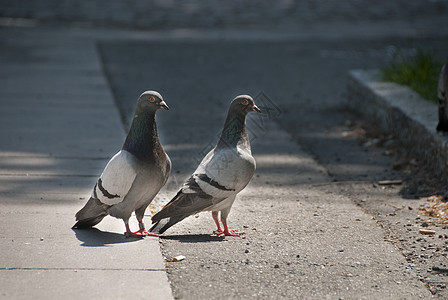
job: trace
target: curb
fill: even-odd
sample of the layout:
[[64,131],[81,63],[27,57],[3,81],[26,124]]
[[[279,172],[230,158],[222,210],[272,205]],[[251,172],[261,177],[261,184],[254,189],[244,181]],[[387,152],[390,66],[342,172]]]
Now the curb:
[[417,157],[423,163],[434,172],[434,176],[444,179],[448,179],[448,137],[441,134],[436,131],[438,119],[438,108],[436,104],[423,99],[416,93],[407,87],[393,83],[381,81],[379,70],[351,70],[348,75],[347,91],[348,95],[348,106],[370,122],[375,123],[383,131],[391,134],[407,148],[409,153]]

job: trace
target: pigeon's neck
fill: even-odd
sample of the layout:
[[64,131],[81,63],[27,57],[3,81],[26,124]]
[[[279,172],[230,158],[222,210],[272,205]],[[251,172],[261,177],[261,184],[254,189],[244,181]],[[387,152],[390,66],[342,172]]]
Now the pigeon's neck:
[[154,162],[156,157],[160,155],[163,151],[163,149],[160,143],[158,136],[155,116],[155,112],[143,112],[135,115],[129,132],[122,149],[131,153],[141,160],[147,162]]
[[221,136],[217,146],[217,148],[231,147],[231,148],[239,146],[250,147],[249,138],[247,134],[245,125],[246,119],[246,114],[240,114],[230,111],[227,116]]

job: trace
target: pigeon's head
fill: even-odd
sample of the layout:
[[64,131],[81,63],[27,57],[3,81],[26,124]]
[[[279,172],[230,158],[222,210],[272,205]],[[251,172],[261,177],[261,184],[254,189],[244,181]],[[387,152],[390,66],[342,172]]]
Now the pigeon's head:
[[245,95],[239,95],[232,101],[230,106],[230,110],[235,112],[240,113],[246,114],[253,111],[260,113],[261,113],[261,111],[256,105],[254,101],[251,96]]
[[161,108],[166,109],[164,110],[169,110],[169,108],[159,93],[155,91],[146,91],[140,95],[137,105],[137,111],[155,111]]

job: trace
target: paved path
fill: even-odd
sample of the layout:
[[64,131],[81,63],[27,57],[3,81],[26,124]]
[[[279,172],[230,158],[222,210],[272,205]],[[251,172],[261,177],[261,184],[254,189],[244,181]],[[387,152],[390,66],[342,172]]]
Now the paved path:
[[[195,157],[214,139],[222,123],[219,116],[229,103],[224,88],[204,87],[188,66],[180,71],[163,69],[166,60],[157,60],[151,70],[133,56],[136,52],[148,59],[147,45],[160,40],[169,41],[153,52],[156,57],[170,57],[170,41],[191,39],[213,44],[213,40],[268,40],[264,51],[270,51],[272,41],[298,39],[302,45],[321,37],[328,40],[407,36],[446,36],[446,1],[410,3],[406,1],[382,1],[367,5],[360,1],[313,6],[314,0],[297,7],[294,1],[280,1],[276,6],[242,7],[239,2],[224,9],[220,6],[197,6],[192,2],[178,5],[170,1],[151,1],[158,11],[147,18],[148,1],[135,1],[133,6],[118,0],[112,7],[99,0],[83,4],[71,1],[49,1],[1,1],[0,25],[31,26],[43,22],[54,27],[20,28],[4,27],[0,29],[0,225],[0,263],[1,299],[105,298],[170,299],[172,295],[186,299],[243,297],[262,298],[290,298],[407,299],[430,298],[430,294],[394,246],[384,241],[385,233],[370,216],[337,190],[322,187],[332,178],[274,123],[265,124],[269,140],[255,139],[253,146],[258,164],[257,176],[236,203],[230,217],[232,227],[246,231],[243,239],[217,238],[208,236],[214,225],[208,215],[190,218],[170,230],[161,242],[163,253],[168,259],[181,253],[187,257],[183,262],[163,264],[157,239],[133,240],[124,238],[122,221],[108,217],[93,231],[71,231],[75,212],[84,204],[92,186],[108,159],[121,147],[125,133],[110,89],[116,98],[130,97],[128,103],[134,102],[143,88],[159,88],[172,109],[159,117],[162,140],[175,165],[170,181],[153,206],[155,211],[172,196],[182,180],[194,169]],[[226,32],[183,30],[146,32],[57,28],[59,23],[152,28],[232,28]],[[317,51],[331,61],[356,59],[365,46],[348,53],[330,45]],[[290,110],[282,125],[291,128],[297,124],[293,119],[308,117],[300,114],[300,106],[284,104]],[[173,88],[163,77],[152,79],[150,70],[177,75],[184,86]],[[192,108],[184,91],[193,86],[213,97],[199,98]],[[109,68],[116,68],[117,74],[105,80],[98,51],[98,45]],[[314,61],[310,61],[303,76],[320,78],[313,70]],[[329,64],[329,77],[343,73],[337,64]],[[239,31],[240,27],[270,30],[245,34]],[[314,85],[302,88],[303,93],[314,99]],[[370,57],[375,64],[386,51],[382,48]],[[125,120],[132,109],[117,102]],[[134,52],[128,51],[130,45],[138,47]],[[186,121],[206,119],[208,123]],[[301,131],[310,135],[311,129],[305,128]],[[288,35],[276,34],[271,30],[277,30]],[[311,46],[305,54],[316,51]]]
[[[185,220],[165,233],[161,240],[163,253],[168,259],[167,268],[175,297],[181,299],[423,299],[431,297],[429,292],[408,266],[398,249],[384,240],[384,232],[373,218],[348,198],[340,195],[337,191],[325,188],[330,179],[324,169],[292,142],[289,136],[272,123],[265,124],[266,133],[263,138],[254,141],[253,148],[257,162],[257,174],[235,203],[229,218],[231,228],[246,232],[242,238],[219,238],[208,235],[214,230],[214,224],[209,213],[203,213]],[[182,165],[201,148],[184,149],[184,160],[179,155],[172,158],[181,163],[179,178],[183,177],[193,168]],[[170,258],[183,254],[187,258],[181,262],[172,262]],[[207,143],[200,138],[192,138],[199,145]]]
[[[0,31],[1,48],[0,89],[0,226],[0,278],[1,284],[0,299],[121,299],[125,298],[142,299],[171,299],[171,294],[157,238],[148,238],[143,240],[127,239],[122,235],[124,227],[121,221],[108,217],[94,231],[73,231],[74,215],[84,204],[92,186],[107,161],[121,146],[125,135],[112,95],[102,70],[94,39],[87,34],[65,30],[18,30],[3,27]],[[138,98],[139,91],[130,97]]]
[[[96,38],[139,38],[135,35],[109,31],[37,29],[4,29],[0,32],[2,41],[1,106],[0,136],[2,141],[1,152],[1,183],[0,197],[2,234],[0,274],[3,298],[28,298],[32,296],[42,299],[68,298],[137,298],[170,299],[171,294],[157,239],[132,240],[122,237],[123,223],[108,217],[93,231],[71,231],[75,212],[83,205],[96,177],[108,159],[121,145],[124,135],[119,116],[107,83],[102,72],[95,44]],[[231,226],[247,231],[244,239],[215,239],[208,235],[213,228],[210,218],[190,218],[173,229],[162,243],[165,256],[185,255],[187,259],[180,263],[170,263],[168,270],[175,295],[185,298],[272,297],[332,297],[355,298],[359,297],[388,299],[429,297],[429,292],[407,268],[403,257],[391,244],[384,242],[384,233],[371,218],[346,197],[313,187],[312,183],[324,183],[329,180],[324,170],[299,148],[276,124],[270,122],[263,125],[267,137],[254,140],[254,150],[258,164],[258,175],[237,202],[231,215]],[[229,100],[218,95],[193,102],[181,99],[183,91],[174,89],[171,99],[166,99],[173,109],[160,117],[161,136],[174,163],[174,175],[154,206],[156,210],[175,190],[194,165],[192,158],[215,137],[223,121],[219,117],[201,118],[208,121],[205,131],[203,122],[190,122],[196,114],[222,115]]]
[[[416,299],[430,297],[430,293],[418,279],[396,247],[385,241],[385,233],[371,216],[331,186],[326,170],[301,149],[272,119],[259,123],[256,115],[252,114],[253,119],[248,125],[250,132],[255,134],[253,149],[257,163],[256,176],[235,203],[229,218],[231,227],[246,232],[244,238],[222,238],[210,236],[214,226],[209,213],[198,214],[169,229],[161,239],[163,255],[168,259],[167,267],[175,298],[183,299],[274,298],[297,299],[327,298],[332,299]],[[224,42],[220,38],[182,41],[165,37],[165,41],[124,39],[100,43],[100,49],[112,87],[122,110],[129,111],[129,103],[125,99],[127,89],[140,89],[148,83],[160,90],[171,107],[170,113],[160,119],[161,136],[172,159],[174,172],[167,186],[170,195],[174,194],[182,181],[193,171],[197,162],[193,159],[204,154],[203,149],[215,142],[222,125],[230,99],[238,93],[256,94],[261,88],[279,93],[271,99],[284,108],[305,100],[293,93],[297,91],[295,73],[290,69],[303,65],[293,57],[304,52],[300,47],[304,40],[273,42],[266,37],[260,42],[236,42],[230,38]],[[160,197],[153,206],[155,212],[169,199]],[[368,165],[361,161],[355,166],[364,172]],[[187,258],[180,262],[173,262],[172,257],[183,255]],[[315,105],[322,104],[321,99],[313,99]],[[314,138],[332,139],[323,134]],[[304,113],[310,110],[303,104]],[[276,121],[282,122],[283,114]],[[259,102],[260,107],[268,104]]]

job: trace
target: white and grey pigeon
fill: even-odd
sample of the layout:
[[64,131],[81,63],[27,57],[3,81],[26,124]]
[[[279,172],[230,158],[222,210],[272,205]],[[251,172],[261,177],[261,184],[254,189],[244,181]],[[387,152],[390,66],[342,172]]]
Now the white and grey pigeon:
[[436,130],[441,131],[448,132],[448,62],[442,66],[439,78],[437,95],[439,104],[439,121]]
[[[184,184],[172,200],[159,212],[151,218],[154,224],[150,231],[161,234],[170,227],[187,217],[202,211],[212,211],[212,215],[217,227],[215,235],[238,236],[243,233],[229,230],[227,220],[231,207],[237,194],[246,187],[253,176],[256,168],[256,164],[251,152],[251,148],[248,135],[247,135],[245,122],[247,113],[254,111],[261,112],[249,95],[239,95],[231,102],[227,117],[217,146],[206,155],[192,175]],[[219,212],[222,224],[222,228],[219,221]]]
[[[168,107],[159,93],[154,91],[146,91],[139,97],[131,127],[121,150],[109,161],[94,187],[90,198],[84,207],[75,214],[77,222],[72,228],[86,228],[96,225],[107,215],[123,219],[126,228],[125,237],[138,237],[152,235],[156,235],[147,231],[142,220],[146,209],[155,196],[165,184],[169,176],[171,167],[171,161],[163,149],[158,137],[155,115],[157,110],[162,108],[168,111]],[[134,211],[139,224],[139,231],[131,232],[128,223],[131,215]]]

